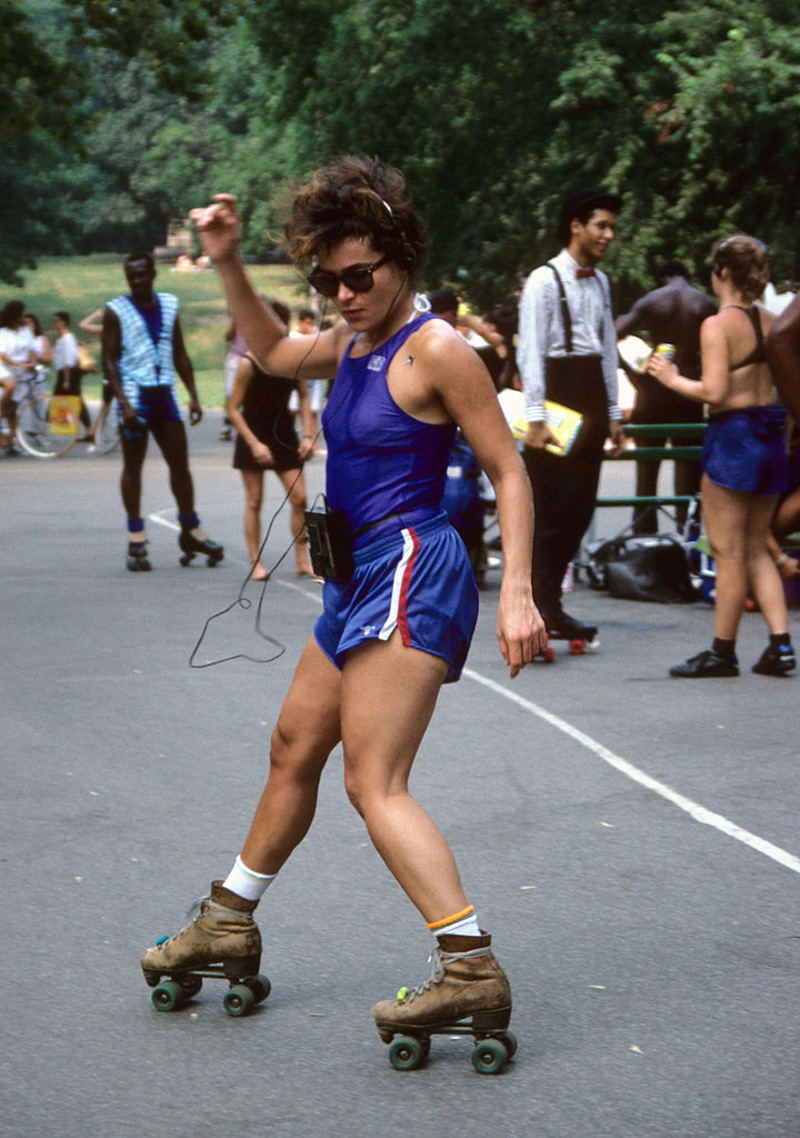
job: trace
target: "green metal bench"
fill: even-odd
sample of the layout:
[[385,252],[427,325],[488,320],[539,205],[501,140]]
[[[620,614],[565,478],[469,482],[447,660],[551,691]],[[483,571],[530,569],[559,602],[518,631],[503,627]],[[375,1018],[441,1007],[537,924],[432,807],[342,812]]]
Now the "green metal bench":
[[[624,450],[620,455],[606,458],[609,462],[633,461],[638,462],[671,460],[676,461],[699,461],[702,447],[699,443],[692,446],[662,447],[638,446]],[[663,435],[670,437],[696,437],[701,440],[706,424],[702,422],[693,423],[651,424],[624,424],[623,429],[627,437],[647,440],[648,436]],[[646,506],[665,507],[681,505],[689,505],[695,501],[695,496],[628,496],[597,499],[596,507],[633,507]]]

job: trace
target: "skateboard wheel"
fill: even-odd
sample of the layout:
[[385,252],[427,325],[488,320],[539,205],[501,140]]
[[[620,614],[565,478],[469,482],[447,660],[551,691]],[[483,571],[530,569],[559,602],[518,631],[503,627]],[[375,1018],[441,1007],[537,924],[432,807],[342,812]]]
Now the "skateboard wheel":
[[230,988],[223,1000],[224,1009],[229,1016],[236,1017],[242,1017],[249,1014],[256,1002],[255,993],[245,984],[239,984]]
[[247,982],[247,985],[253,993],[256,1003],[260,1003],[267,998],[271,990],[271,983],[267,977],[263,974],[259,974]]
[[176,1010],[186,1001],[187,997],[183,988],[177,981],[167,980],[157,985],[153,990],[151,996],[151,1002],[158,1011],[169,1012]]
[[508,1059],[511,1060],[517,1052],[518,1046],[518,1042],[514,1034],[509,1031],[505,1031],[498,1034],[497,1038],[504,1044],[508,1053]]
[[418,1069],[423,1064],[427,1055],[427,1050],[419,1039],[412,1037],[401,1036],[394,1039],[389,1047],[389,1060],[392,1067],[396,1070],[402,1071]]
[[569,646],[569,652],[573,655],[581,655],[585,653],[586,647],[586,642],[581,639],[575,639],[570,641]]
[[472,1063],[476,1071],[481,1074],[496,1074],[505,1066],[510,1056],[505,1044],[500,1038],[489,1038],[477,1044],[472,1053]]

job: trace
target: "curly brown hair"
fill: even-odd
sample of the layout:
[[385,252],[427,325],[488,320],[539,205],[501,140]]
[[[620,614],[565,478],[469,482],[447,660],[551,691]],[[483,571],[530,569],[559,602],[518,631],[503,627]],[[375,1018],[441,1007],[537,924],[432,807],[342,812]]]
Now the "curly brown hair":
[[743,234],[738,234],[716,242],[712,250],[712,259],[713,271],[718,274],[721,269],[727,267],[729,271],[729,278],[737,291],[749,302],[755,301],[762,295],[770,277],[770,272],[767,247],[757,239]]
[[313,264],[320,251],[338,241],[351,238],[368,238],[378,252],[399,256],[402,267],[409,267],[409,283],[415,287],[420,281],[430,250],[430,241],[425,225],[413,209],[411,192],[403,173],[376,158],[345,155],[316,171],[293,191],[290,203],[290,217],[285,226],[289,256],[301,267],[308,268]]

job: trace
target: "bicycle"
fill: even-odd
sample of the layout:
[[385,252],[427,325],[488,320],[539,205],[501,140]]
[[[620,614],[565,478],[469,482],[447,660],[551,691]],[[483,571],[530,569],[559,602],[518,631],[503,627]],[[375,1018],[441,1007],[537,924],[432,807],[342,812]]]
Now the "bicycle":
[[94,442],[97,453],[109,453],[119,446],[121,438],[117,416],[113,403],[104,399],[93,428]]
[[33,457],[44,459],[57,458],[71,449],[79,438],[79,411],[75,408],[75,397],[54,395],[48,392],[45,369],[40,365],[26,383],[27,390],[17,406],[17,424],[16,439],[20,446]]

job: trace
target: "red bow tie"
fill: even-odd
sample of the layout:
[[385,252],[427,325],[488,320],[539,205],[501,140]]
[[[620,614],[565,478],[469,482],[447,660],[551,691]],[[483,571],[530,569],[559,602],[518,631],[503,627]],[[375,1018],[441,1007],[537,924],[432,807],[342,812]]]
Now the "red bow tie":
[[595,268],[576,268],[575,273],[576,278],[579,279],[590,277],[595,277]]

